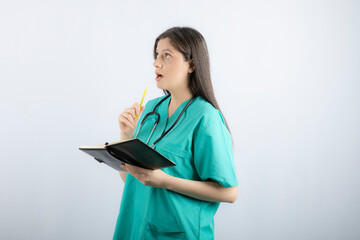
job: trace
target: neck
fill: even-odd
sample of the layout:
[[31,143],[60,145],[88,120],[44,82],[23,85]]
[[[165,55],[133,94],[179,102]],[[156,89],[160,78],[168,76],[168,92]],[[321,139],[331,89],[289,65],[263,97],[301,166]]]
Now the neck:
[[192,98],[193,96],[188,87],[183,89],[173,90],[169,91],[171,95],[171,102],[170,100],[171,105],[180,105],[187,100]]

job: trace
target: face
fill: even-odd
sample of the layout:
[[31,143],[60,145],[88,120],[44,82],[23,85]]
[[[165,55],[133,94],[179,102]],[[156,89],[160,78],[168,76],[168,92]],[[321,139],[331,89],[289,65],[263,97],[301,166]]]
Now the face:
[[165,38],[158,41],[156,52],[156,58],[153,64],[155,68],[156,77],[155,79],[159,88],[171,91],[182,88],[186,88],[188,85],[188,80],[190,73],[194,70],[191,66],[190,61],[186,62],[181,52],[177,51],[171,44],[169,38]]

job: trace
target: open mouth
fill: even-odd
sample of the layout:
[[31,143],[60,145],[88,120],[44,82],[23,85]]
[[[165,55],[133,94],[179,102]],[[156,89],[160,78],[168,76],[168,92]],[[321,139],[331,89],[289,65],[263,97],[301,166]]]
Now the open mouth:
[[163,78],[163,75],[159,74],[156,75],[156,80],[158,81]]

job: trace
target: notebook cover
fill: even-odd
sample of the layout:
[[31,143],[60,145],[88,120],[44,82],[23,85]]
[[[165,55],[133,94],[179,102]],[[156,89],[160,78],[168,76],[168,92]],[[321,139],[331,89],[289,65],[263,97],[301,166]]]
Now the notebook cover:
[[158,169],[168,167],[175,166],[176,164],[152,148],[150,147],[140,140],[135,138],[130,140],[114,144],[110,144],[105,147],[111,155],[118,158],[140,167],[150,169]]
[[83,151],[93,157],[99,162],[102,163],[104,163],[109,166],[119,171],[126,171],[120,167],[120,164],[125,161],[122,161],[110,155],[106,149],[86,149],[78,148],[82,151]]
[[138,139],[132,139],[113,144],[109,144],[104,148],[100,149],[82,148],[78,148],[81,150],[95,158],[95,159],[101,163],[104,163],[113,168],[119,171],[125,171],[120,166],[121,163],[127,163],[138,166],[143,168],[152,169],[159,169],[167,167],[175,166],[176,164],[167,158]]

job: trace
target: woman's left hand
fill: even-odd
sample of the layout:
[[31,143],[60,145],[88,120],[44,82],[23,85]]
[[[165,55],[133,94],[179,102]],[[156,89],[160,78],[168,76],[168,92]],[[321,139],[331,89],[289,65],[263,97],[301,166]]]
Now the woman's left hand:
[[167,179],[170,175],[166,174],[166,173],[159,169],[153,170],[143,168],[128,164],[121,164],[121,168],[122,168],[128,172],[142,183],[147,186],[155,187],[160,188],[164,188]]

